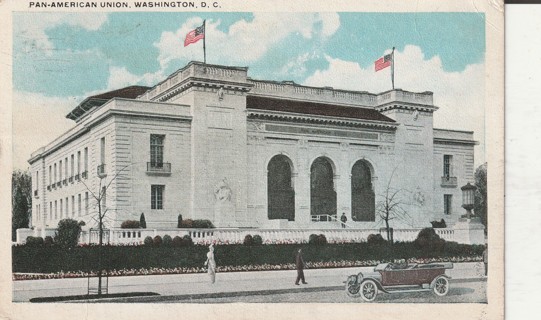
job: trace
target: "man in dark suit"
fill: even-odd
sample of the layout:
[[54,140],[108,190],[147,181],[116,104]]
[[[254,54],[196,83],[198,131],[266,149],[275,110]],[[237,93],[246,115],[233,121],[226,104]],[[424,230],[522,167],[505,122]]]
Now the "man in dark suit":
[[302,249],[299,249],[296,256],[296,257],[297,278],[295,284],[299,286],[299,282],[301,279],[303,284],[307,284],[307,281],[306,283],[303,270],[304,268],[304,261],[302,255]]

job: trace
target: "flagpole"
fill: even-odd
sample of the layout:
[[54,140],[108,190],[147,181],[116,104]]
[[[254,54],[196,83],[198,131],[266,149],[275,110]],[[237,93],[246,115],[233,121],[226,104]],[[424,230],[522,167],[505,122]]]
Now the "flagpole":
[[203,41],[204,59],[204,64],[206,64],[206,20],[205,18],[203,25],[204,29],[203,27],[204,34]]
[[391,74],[392,86],[393,91],[395,87],[394,86],[394,53],[395,47],[393,47],[392,50],[392,55],[391,53],[392,58],[391,63]]

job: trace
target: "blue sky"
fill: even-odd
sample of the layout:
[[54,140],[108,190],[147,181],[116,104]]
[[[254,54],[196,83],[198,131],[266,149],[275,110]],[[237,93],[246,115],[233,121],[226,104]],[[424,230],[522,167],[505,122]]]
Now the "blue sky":
[[27,160],[30,147],[36,148],[48,142],[74,124],[63,117],[86,96],[130,85],[153,85],[192,60],[203,60],[202,41],[183,48],[183,39],[187,32],[207,20],[207,63],[248,66],[251,78],[275,80],[291,80],[302,84],[377,92],[390,89],[389,71],[373,72],[373,62],[394,46],[396,50],[395,58],[397,87],[413,91],[434,91],[436,105],[441,106],[435,117],[436,127],[476,131],[476,139],[481,140],[485,129],[479,125],[484,115],[484,93],[485,16],[478,13],[208,13],[89,13],[70,14],[18,12],[13,16],[13,71],[14,111],[33,112],[36,116],[19,118],[14,112],[14,132],[46,117],[56,124],[44,132],[42,139],[31,139],[32,143],[26,143],[29,137],[14,138],[15,156]]

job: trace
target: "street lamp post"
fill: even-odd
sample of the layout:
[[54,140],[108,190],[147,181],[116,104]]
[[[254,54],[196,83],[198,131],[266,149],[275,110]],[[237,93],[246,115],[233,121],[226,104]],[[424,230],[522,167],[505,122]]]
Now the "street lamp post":
[[475,192],[477,188],[476,186],[472,185],[468,182],[465,186],[461,187],[462,193],[462,198],[463,202],[462,207],[467,210],[467,219],[471,219],[472,213],[471,211],[474,207],[474,200]]

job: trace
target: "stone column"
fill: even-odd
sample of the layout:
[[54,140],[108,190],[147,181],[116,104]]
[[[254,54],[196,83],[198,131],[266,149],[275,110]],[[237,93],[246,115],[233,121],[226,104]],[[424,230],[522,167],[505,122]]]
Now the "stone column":
[[308,157],[306,145],[307,141],[305,140],[299,140],[299,144],[297,176],[295,178],[295,204],[296,208],[295,213],[295,221],[303,227],[307,227],[311,224],[310,205],[310,165],[308,162]]

